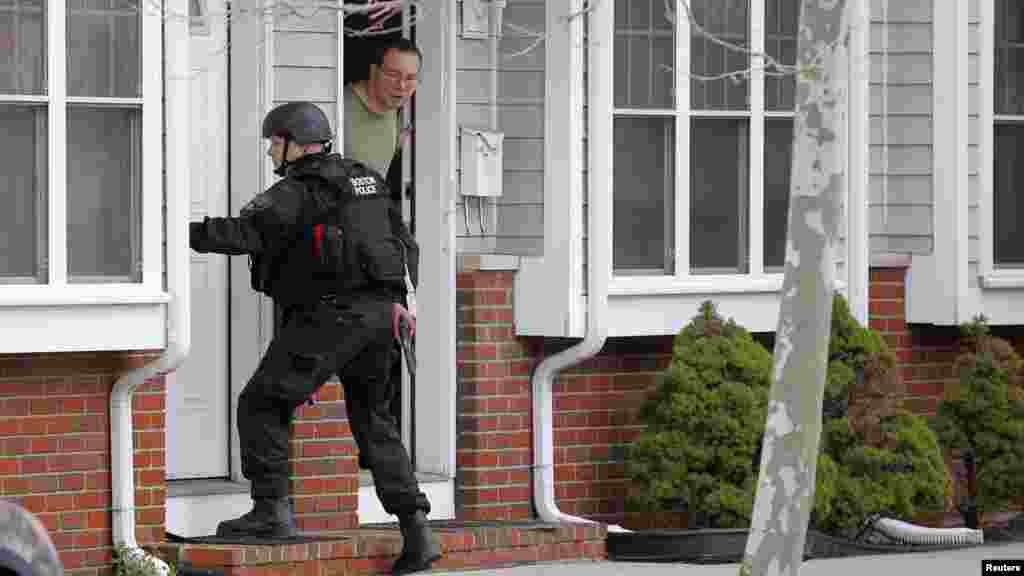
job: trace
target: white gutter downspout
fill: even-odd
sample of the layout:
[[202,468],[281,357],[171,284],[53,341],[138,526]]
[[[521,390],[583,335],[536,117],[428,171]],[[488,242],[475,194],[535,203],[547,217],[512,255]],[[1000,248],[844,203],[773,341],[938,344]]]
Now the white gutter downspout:
[[[611,250],[610,187],[600,176],[604,171],[592,169],[588,171],[589,205],[589,225],[587,241],[588,261],[587,327],[584,339],[577,344],[542,361],[532,376],[534,448],[533,491],[534,504],[541,521],[553,523],[575,523],[598,524],[591,520],[566,514],[560,511],[555,500],[554,479],[553,416],[553,380],[561,370],[579,363],[597,354],[603,347],[607,338],[604,316],[607,308]],[[590,72],[590,102],[588,122],[592,128],[591,141],[608,142],[607,151],[596,145],[589,146],[589,166],[607,166],[606,156],[611,147],[605,124],[610,125],[610,109],[601,105],[610,99],[600,93],[605,70],[594,70],[592,65]],[[620,526],[608,526],[609,531],[625,531]],[[590,51],[605,49],[591,43]]]
[[[145,553],[138,545],[135,534],[135,497],[133,443],[132,400],[135,390],[151,378],[169,373],[178,368],[187,356],[190,348],[190,254],[188,229],[190,220],[189,171],[190,78],[188,45],[189,37],[188,20],[184,18],[169,18],[163,13],[165,72],[165,136],[167,231],[166,247],[167,285],[170,298],[166,311],[167,331],[165,351],[157,361],[122,375],[115,384],[111,395],[112,505],[112,521],[113,543],[124,543],[133,555],[154,562],[162,574],[167,575],[170,569],[164,562]],[[178,15],[188,14],[187,0],[166,0],[165,11]]]

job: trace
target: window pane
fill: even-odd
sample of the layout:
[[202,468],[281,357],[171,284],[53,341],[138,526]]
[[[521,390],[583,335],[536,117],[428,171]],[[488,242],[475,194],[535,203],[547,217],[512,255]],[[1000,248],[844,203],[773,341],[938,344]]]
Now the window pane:
[[995,8],[996,20],[995,75],[996,86],[995,93],[995,114],[1017,115],[1024,114],[1024,40],[1024,12],[1018,0],[996,0]]
[[67,39],[68,95],[86,97],[120,97],[133,98],[141,96],[141,60],[139,0],[70,0],[68,4]]
[[[749,47],[748,0],[692,0],[690,5],[695,20],[705,32],[729,43],[744,47]],[[708,77],[749,68],[749,56],[745,53],[715,43],[692,28],[690,69],[692,74]],[[691,78],[691,108],[695,110],[726,110],[747,109],[749,105],[748,82],[745,78],[736,83],[731,79],[705,80]]]
[[749,190],[748,173],[748,121],[744,119],[717,119],[692,119],[691,124],[691,144],[690,259],[692,272],[713,273],[745,273],[748,269],[747,254]]
[[994,126],[995,134],[995,174],[994,199],[994,260],[997,265],[1024,266],[1024,227],[1020,226],[1024,219],[1024,166],[1020,161],[1020,152],[1024,143],[1024,125],[998,125]]
[[23,283],[44,283],[48,280],[45,268],[47,245],[47,128],[45,107],[33,107],[17,105],[0,105],[0,130],[6,136],[0,140],[0,190],[4,190],[4,206],[0,213],[0,284]]
[[74,108],[68,110],[68,166],[67,199],[69,282],[139,281],[139,251],[141,114],[136,110]]
[[793,120],[789,118],[771,118],[765,120],[764,181],[764,221],[763,226],[764,262],[765,268],[780,268],[784,265],[788,210],[790,194],[790,184]]
[[673,274],[674,222],[674,118],[640,117],[617,117],[614,121],[613,216],[613,268],[616,274]]
[[[766,0],[766,25],[765,52],[781,64],[796,65],[797,37],[799,14],[799,0]],[[767,110],[793,110],[795,103],[794,99],[795,89],[795,76],[789,75],[781,77],[769,74],[780,72],[773,68],[766,67],[765,88],[765,104]]]
[[615,106],[622,108],[655,108],[668,109],[674,107],[674,27],[665,17],[663,0],[620,0],[616,2],[615,43]]
[[46,13],[43,0],[0,0],[0,93],[17,94],[45,94],[47,82],[46,69]]

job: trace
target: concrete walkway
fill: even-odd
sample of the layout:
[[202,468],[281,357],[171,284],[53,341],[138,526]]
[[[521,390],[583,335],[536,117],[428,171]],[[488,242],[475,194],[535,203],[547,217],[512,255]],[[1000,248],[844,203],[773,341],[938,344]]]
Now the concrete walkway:
[[[875,576],[920,574],[927,576],[982,576],[982,560],[1016,560],[1024,564],[1024,542],[1002,545],[985,545],[972,548],[937,553],[901,554],[835,559],[818,559],[807,561],[801,571],[801,576]],[[672,564],[662,563],[573,562],[569,563],[548,563],[499,569],[441,572],[428,572],[432,575],[449,574],[456,576],[473,576],[495,574],[506,576],[598,576],[626,575],[657,576],[661,575],[686,576],[737,576],[739,571],[739,564],[715,565]],[[989,572],[997,575],[1024,574],[1022,572]]]

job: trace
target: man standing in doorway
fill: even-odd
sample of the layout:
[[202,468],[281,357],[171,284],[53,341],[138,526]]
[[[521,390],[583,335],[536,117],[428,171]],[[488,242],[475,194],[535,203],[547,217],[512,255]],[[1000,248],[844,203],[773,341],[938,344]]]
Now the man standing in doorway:
[[366,164],[379,172],[382,177],[387,177],[392,163],[400,149],[401,137],[400,110],[412,97],[416,90],[422,56],[415,44],[404,37],[385,41],[375,47],[369,67],[368,78],[348,84],[344,90],[345,118],[343,145],[343,155]]
[[[389,186],[393,205],[391,215],[395,229],[402,227],[402,208],[401,147],[402,141],[401,110],[411,99],[417,87],[419,69],[422,62],[422,55],[414,43],[407,39],[399,37],[374,42],[366,75],[346,85],[343,96],[345,109],[342,144],[344,157],[359,161],[376,170]],[[397,384],[402,381],[401,350],[397,341],[392,350],[392,378]],[[409,416],[401,414],[401,387],[397,386],[391,410],[399,421]],[[361,469],[368,469],[368,462],[360,452],[359,464]]]

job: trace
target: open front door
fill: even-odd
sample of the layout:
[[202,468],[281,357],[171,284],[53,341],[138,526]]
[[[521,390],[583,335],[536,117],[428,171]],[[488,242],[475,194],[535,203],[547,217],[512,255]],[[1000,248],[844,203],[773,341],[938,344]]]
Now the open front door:
[[[211,478],[226,478],[229,474],[228,293],[227,255],[191,253],[192,300],[192,347],[188,360],[173,374],[168,376],[167,395],[167,479],[172,480]],[[168,127],[168,129],[189,129],[191,134],[191,219],[195,221],[207,216],[226,216],[228,207],[227,168],[227,62],[224,0],[192,0],[191,53],[192,74],[190,79],[168,79],[168,81],[187,81],[191,83],[192,115],[190,127]]]

